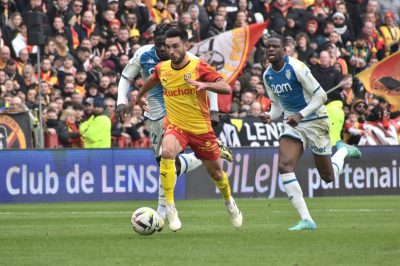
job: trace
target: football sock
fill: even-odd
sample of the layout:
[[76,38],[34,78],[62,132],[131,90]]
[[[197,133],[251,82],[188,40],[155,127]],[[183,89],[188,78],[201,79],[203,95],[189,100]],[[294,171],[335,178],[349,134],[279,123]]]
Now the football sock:
[[221,180],[213,180],[220,192],[225,202],[226,202],[230,201],[231,193],[230,187],[227,175],[223,170],[222,172],[222,176]]
[[210,103],[210,111],[219,111],[218,104],[218,97],[217,93],[211,91],[207,91]]
[[173,205],[174,203],[174,189],[176,181],[176,177],[175,160],[173,159],[167,159],[161,158],[160,167],[160,177],[162,185],[163,190],[165,195],[165,200],[167,204],[169,204]]
[[194,153],[193,152],[191,153],[183,153],[178,156],[179,159],[181,163],[181,171],[178,173],[177,171],[177,176],[179,176],[184,173],[187,173],[197,168],[201,165],[202,165],[202,161],[196,157]]
[[348,154],[347,148],[343,147],[339,149],[338,149],[335,154],[331,158],[335,176],[335,178],[338,178],[341,173],[342,175],[343,170],[344,160]]
[[293,206],[297,211],[301,217],[302,220],[306,219],[310,221],[313,221],[307,207],[304,199],[302,190],[296,178],[295,174],[292,171],[291,173],[281,174],[281,176],[286,193],[291,201]]

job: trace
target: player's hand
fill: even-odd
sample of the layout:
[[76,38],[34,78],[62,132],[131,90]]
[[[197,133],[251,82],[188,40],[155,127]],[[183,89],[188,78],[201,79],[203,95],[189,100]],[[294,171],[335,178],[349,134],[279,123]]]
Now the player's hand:
[[116,110],[116,112],[120,121],[123,121],[124,112],[125,114],[128,108],[126,105],[127,104],[118,104]]
[[143,110],[146,112],[150,112],[149,111],[147,104],[147,99],[143,97],[139,98],[138,99],[138,103],[139,105],[142,109]]
[[189,80],[186,80],[187,83],[193,86],[196,86],[197,87],[197,91],[199,91],[207,89],[207,85],[206,83],[193,80],[187,79]]
[[296,127],[300,122],[303,117],[300,113],[297,113],[297,114],[290,116],[287,117],[287,121],[286,123],[291,126],[294,127]]
[[270,114],[267,112],[263,112],[265,113],[261,113],[259,117],[260,117],[260,118],[264,124],[268,124],[272,122],[272,120]]

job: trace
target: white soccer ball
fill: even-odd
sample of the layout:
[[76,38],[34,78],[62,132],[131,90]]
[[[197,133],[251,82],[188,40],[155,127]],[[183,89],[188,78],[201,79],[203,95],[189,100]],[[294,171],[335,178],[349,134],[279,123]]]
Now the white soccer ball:
[[154,233],[156,231],[161,231],[164,225],[164,221],[156,211],[151,208],[147,207],[142,207],[134,211],[131,217],[131,221],[132,227],[134,231],[141,235],[150,235]]

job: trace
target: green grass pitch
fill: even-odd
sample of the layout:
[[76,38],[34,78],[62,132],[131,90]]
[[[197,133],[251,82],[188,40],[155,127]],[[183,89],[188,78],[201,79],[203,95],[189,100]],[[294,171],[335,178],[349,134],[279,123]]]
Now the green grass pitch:
[[183,225],[182,230],[176,233],[171,232],[166,225],[163,231],[149,236],[141,236],[132,231],[130,224],[130,215],[137,208],[144,206],[155,207],[156,201],[29,204],[16,204],[0,205],[0,265],[205,265],[400,265],[400,196],[384,196],[380,197],[332,197],[307,199],[308,206],[318,226],[317,231],[297,232],[288,232],[287,228],[295,224],[298,218],[288,199],[236,199],[244,215],[244,224],[242,230],[235,230],[231,225],[221,200],[196,200],[178,201],[177,205]]

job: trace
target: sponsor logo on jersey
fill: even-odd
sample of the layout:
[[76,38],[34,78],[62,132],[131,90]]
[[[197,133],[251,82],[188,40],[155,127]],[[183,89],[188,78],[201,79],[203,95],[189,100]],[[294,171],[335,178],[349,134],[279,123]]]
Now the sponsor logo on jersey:
[[287,69],[285,73],[286,78],[290,80],[291,76],[291,72],[290,69]]
[[290,84],[288,83],[284,83],[282,84],[272,85],[271,88],[273,92],[274,93],[278,95],[279,96],[283,93],[290,91],[292,91],[293,90]]
[[179,88],[177,89],[169,90],[165,90],[164,92],[164,96],[169,97],[181,96],[188,95],[196,94],[196,89],[194,88],[189,88],[183,89]]
[[219,148],[217,143],[213,143],[209,141],[206,141],[204,144],[206,145],[202,145],[198,148],[202,151],[205,152],[209,152],[219,149]]
[[151,58],[146,62],[152,64],[156,64],[156,62]]

